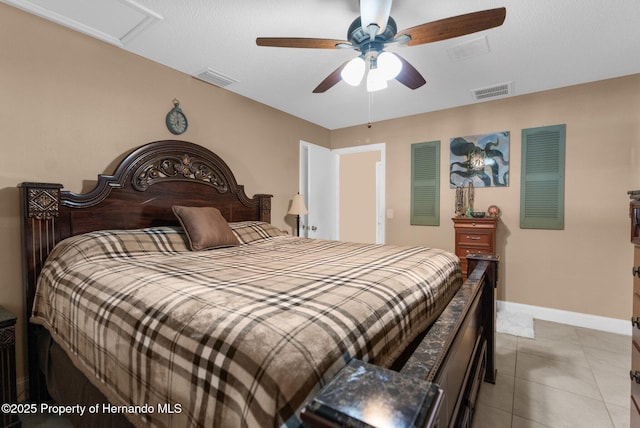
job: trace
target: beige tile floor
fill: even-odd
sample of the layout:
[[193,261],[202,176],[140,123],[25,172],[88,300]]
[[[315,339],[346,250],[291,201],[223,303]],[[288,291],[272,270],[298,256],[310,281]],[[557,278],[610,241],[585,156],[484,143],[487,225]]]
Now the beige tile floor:
[[566,427],[587,428],[629,428],[630,381],[628,375],[630,367],[631,337],[538,320],[535,320],[535,340],[503,334],[497,334],[496,366],[498,370],[495,385],[483,383],[480,390],[472,428],[562,428]]

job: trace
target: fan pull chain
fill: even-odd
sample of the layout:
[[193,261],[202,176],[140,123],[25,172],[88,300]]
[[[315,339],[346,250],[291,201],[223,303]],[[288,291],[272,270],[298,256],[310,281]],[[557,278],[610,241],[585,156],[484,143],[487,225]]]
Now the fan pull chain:
[[372,98],[373,94],[372,92],[368,92],[368,123],[367,127],[370,128],[372,127],[371,120],[371,110]]

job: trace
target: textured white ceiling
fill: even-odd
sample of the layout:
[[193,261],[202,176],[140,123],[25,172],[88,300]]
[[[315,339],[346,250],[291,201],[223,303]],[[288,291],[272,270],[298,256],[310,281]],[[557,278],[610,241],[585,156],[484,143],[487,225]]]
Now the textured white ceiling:
[[[114,43],[126,50],[191,75],[211,69],[238,81],[224,88],[327,128],[333,129],[475,103],[471,90],[513,81],[513,96],[631,74],[640,72],[640,1],[636,0],[429,0],[394,0],[391,12],[399,30],[443,18],[476,11],[505,6],[508,12],[503,26],[454,39],[420,46],[396,48],[401,55],[418,69],[427,80],[427,85],[412,91],[394,80],[386,90],[374,93],[370,99],[363,85],[353,88],[342,81],[322,95],[311,92],[330,72],[355,55],[353,51],[257,47],[255,37],[311,37],[345,39],[348,26],[359,14],[357,0],[135,0],[111,0],[115,13],[100,13],[100,28],[115,28],[122,34],[122,19],[116,9],[148,10],[153,19],[131,36]],[[0,0],[28,10],[32,3],[41,8],[86,4],[86,0]],[[73,15],[73,20],[82,22],[84,18]],[[86,15],[95,19],[96,13]]]

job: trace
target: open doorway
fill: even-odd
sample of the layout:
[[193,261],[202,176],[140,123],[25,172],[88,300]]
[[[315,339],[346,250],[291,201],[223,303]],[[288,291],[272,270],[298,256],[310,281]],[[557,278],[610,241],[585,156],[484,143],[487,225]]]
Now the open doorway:
[[332,150],[305,142],[300,143],[300,191],[304,196],[310,214],[301,220],[301,236],[324,239],[338,239],[346,241],[370,243],[385,243],[385,143]]

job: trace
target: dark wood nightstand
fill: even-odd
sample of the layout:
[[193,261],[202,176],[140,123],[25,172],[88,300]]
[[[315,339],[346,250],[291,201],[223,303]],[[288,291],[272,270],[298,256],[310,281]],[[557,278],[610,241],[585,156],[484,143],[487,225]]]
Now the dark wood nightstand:
[[[16,378],[15,336],[16,316],[4,308],[0,306],[0,382],[2,390],[0,398],[0,404],[17,403]],[[22,426],[20,420],[16,413],[10,413],[0,412],[0,424],[2,427],[13,428]]]

